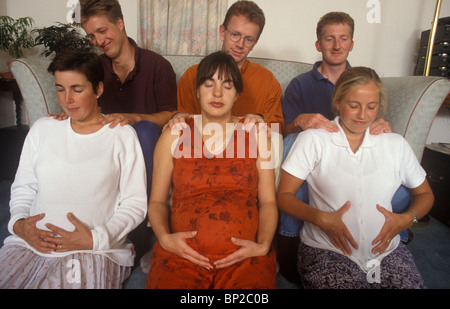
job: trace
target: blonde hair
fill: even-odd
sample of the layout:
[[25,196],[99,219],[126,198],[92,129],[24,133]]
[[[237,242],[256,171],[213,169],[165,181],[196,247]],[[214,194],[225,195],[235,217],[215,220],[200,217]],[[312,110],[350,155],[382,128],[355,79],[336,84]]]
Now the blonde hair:
[[339,115],[339,106],[340,102],[345,95],[352,89],[357,86],[362,85],[366,85],[370,83],[374,83],[377,87],[379,92],[379,106],[378,117],[384,117],[387,107],[387,99],[386,92],[381,80],[377,74],[373,69],[365,67],[354,67],[348,69],[342,73],[336,84],[333,94],[332,98],[332,102],[331,106],[332,112],[335,116]]

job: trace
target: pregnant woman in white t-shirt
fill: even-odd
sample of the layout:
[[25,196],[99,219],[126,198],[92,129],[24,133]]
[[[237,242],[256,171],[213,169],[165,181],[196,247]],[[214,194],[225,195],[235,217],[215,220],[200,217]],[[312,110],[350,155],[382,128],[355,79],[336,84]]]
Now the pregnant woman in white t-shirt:
[[30,130],[24,144],[17,173],[11,191],[9,231],[12,235],[5,240],[5,244],[0,250],[0,288],[120,288],[129,274],[134,261],[133,245],[127,239],[127,234],[145,219],[147,204],[145,166],[141,148],[135,132],[129,125],[112,128],[101,124],[101,116],[96,100],[103,92],[103,67],[99,56],[92,52],[74,50],[58,53],[48,69],[54,76],[59,103],[69,118],[62,121],[47,117],[38,120]]
[[[404,245],[400,243],[398,233],[411,225],[431,209],[434,197],[426,179],[426,175],[408,144],[400,135],[393,133],[377,135],[370,135],[367,130],[377,117],[382,116],[387,104],[383,87],[377,74],[370,68],[355,67],[347,70],[337,82],[332,100],[332,108],[336,117],[334,122],[339,128],[339,132],[329,132],[319,129],[306,130],[299,135],[285,161],[277,196],[278,206],[287,213],[305,222],[300,236],[301,240],[298,253],[298,269],[305,288],[423,288],[424,284],[411,255]],[[413,199],[409,210],[402,214],[392,213],[391,198],[401,184],[410,189]],[[296,198],[295,193],[305,180],[308,184],[310,199],[309,206]]]

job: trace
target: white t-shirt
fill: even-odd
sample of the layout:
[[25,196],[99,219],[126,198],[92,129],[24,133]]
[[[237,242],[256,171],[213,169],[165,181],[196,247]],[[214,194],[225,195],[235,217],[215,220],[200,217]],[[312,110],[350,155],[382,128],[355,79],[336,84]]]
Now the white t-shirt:
[[[339,128],[339,132],[331,133],[321,129],[315,129],[307,130],[299,134],[282,167],[288,173],[308,182],[310,206],[326,212],[334,212],[343,206],[347,201],[351,201],[351,208],[343,215],[343,220],[359,247],[357,251],[352,247],[352,255],[348,257],[356,262],[364,271],[370,270],[369,261],[376,258],[381,263],[382,259],[396,248],[400,240],[398,235],[391,241],[387,250],[380,255],[370,252],[373,248],[372,241],[379,233],[385,221],[385,217],[376,208],[377,203],[392,212],[391,199],[401,184],[409,188],[415,188],[422,184],[427,174],[420,165],[410,146],[403,137],[395,133],[372,135],[366,130],[363,142],[355,154],[351,149],[345,134],[339,124],[339,116],[333,121]],[[331,250],[336,252],[343,253],[334,247],[325,233],[313,224],[306,222],[301,232],[302,242],[313,247]]]
[[[132,266],[134,252],[131,244],[126,241],[127,234],[145,219],[147,207],[146,178],[145,165],[141,148],[135,130],[130,126],[117,126],[112,130],[107,124],[95,133],[83,135],[72,130],[70,119],[59,121],[50,118],[40,118],[31,128],[24,143],[17,173],[11,189],[11,198],[10,205],[11,217],[8,227],[12,235],[5,240],[5,244],[17,244],[33,249],[22,239],[14,234],[13,225],[18,219],[45,213],[45,217],[36,224],[39,229],[46,229],[45,224],[49,222],[68,231],[73,231],[74,227],[67,218],[67,213],[71,212],[91,230],[94,242],[93,253],[105,254],[120,265]],[[61,253],[54,253],[49,256],[65,255]]]

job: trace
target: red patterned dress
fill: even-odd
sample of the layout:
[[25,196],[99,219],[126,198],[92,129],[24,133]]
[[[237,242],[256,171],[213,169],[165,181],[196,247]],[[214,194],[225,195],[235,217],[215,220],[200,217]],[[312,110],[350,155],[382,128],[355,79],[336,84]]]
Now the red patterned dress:
[[[173,202],[171,208],[171,232],[197,231],[196,236],[186,241],[195,250],[210,259],[210,263],[225,257],[239,248],[231,242],[231,237],[251,240],[255,241],[259,224],[257,203],[258,173],[256,163],[256,155],[251,146],[256,150],[256,141],[249,141],[249,136],[254,136],[244,131],[238,123],[232,138],[228,143],[224,152],[213,157],[205,147],[197,127],[192,119],[188,122],[191,134],[182,134],[174,157],[173,182]],[[208,288],[227,288],[231,289],[248,288],[254,289],[265,288],[275,288],[276,266],[275,252],[272,248],[267,256],[250,258],[226,268],[208,270],[164,250],[157,242],[153,251],[147,284],[147,288],[175,288],[179,289]],[[184,147],[190,148],[190,155]],[[180,156],[181,151],[185,156]],[[245,135],[245,141],[241,138]]]

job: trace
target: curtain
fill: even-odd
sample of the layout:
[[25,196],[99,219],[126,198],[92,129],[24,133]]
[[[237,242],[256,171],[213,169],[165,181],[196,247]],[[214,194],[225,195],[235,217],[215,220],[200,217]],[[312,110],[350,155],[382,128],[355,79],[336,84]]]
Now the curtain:
[[227,4],[228,0],[139,0],[138,33],[138,43],[141,47],[152,50],[161,54],[188,55],[206,55],[210,53],[221,49],[221,43],[219,35],[219,29],[228,8]]

